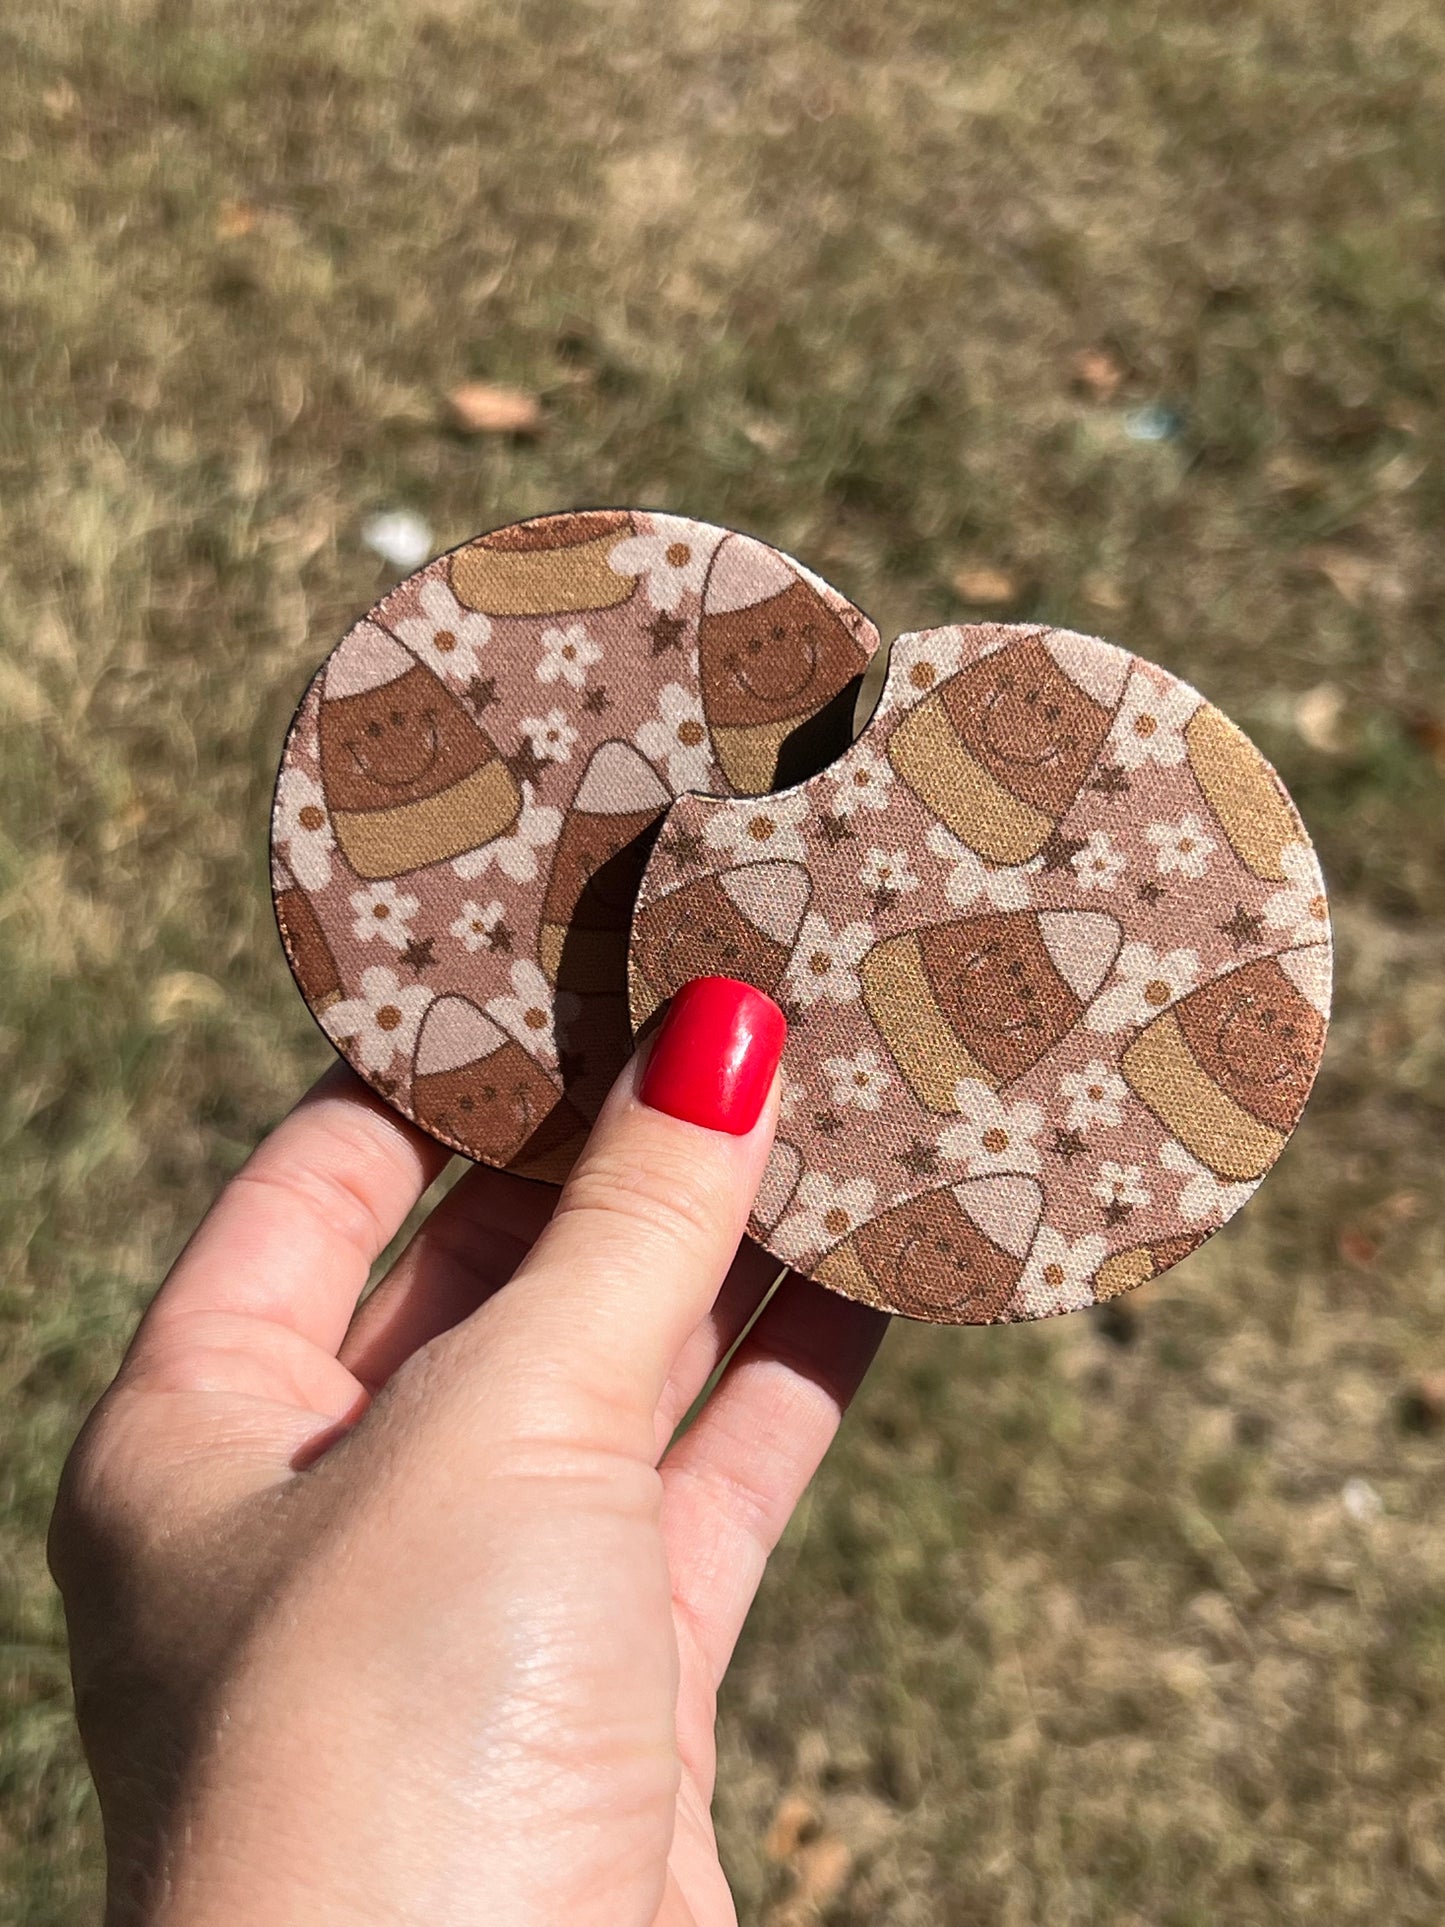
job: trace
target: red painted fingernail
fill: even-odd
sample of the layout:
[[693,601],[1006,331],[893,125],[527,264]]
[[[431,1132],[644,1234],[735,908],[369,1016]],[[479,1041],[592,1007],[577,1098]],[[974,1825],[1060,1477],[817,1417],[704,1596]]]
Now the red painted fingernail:
[[760,1116],[785,1045],[787,1026],[782,1012],[770,998],[747,983],[724,977],[702,977],[688,982],[674,996],[657,1036],[638,1091],[642,1102],[669,1115],[706,1128],[740,1136],[749,1133]]

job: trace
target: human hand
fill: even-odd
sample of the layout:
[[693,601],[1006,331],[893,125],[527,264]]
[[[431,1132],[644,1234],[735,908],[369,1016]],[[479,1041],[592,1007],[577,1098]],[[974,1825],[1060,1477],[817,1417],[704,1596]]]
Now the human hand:
[[667,1114],[667,1064],[718,1071],[720,1042],[690,1031],[684,990],[652,1052],[621,1075],[561,1196],[483,1167],[470,1171],[433,1213],[374,1294],[356,1309],[373,1263],[447,1156],[337,1066],[225,1188],[163,1286],[68,1463],[51,1531],[51,1561],[66,1601],[78,1714],[106,1822],[109,1927],[388,1922],[704,1927],[735,1919],[710,1827],[715,1693],[768,1557],[880,1341],[884,1318],[790,1275],[767,1305],[692,1427],[674,1443],[674,1428],[765,1297],[777,1264],[740,1238],[773,1136],[777,1047],[732,1055],[757,1082],[762,1114],[738,1136]]

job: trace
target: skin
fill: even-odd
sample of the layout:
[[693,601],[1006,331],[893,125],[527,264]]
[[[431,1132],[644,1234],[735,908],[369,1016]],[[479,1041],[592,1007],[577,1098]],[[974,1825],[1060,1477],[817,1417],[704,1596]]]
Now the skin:
[[771,1299],[693,1426],[674,1441],[677,1423],[768,1292],[775,1266],[740,1237],[773,1133],[777,1091],[749,1137],[728,1138],[640,1105],[635,1061],[623,1072],[561,1197],[492,1170],[472,1170],[432,1214],[380,1287],[357,1309],[373,1263],[445,1160],[445,1153],[387,1110],[342,1066],[329,1073],[223,1191],[164,1284],[68,1463],[51,1531],[51,1560],[66,1601],[80,1724],[103,1806],[109,1866],[107,1927],[400,1923],[716,1927],[736,1920],[711,1831],[715,1695],[768,1558],[879,1343],[884,1319],[790,1275]]

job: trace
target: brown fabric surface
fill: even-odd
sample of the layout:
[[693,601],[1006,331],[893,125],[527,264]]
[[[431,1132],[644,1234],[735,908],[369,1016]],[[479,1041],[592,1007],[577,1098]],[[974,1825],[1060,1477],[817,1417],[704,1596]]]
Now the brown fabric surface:
[[336,1047],[393,1106],[457,1151],[559,1182],[639,1028],[689,977],[721,972],[774,994],[790,1015],[779,1138],[750,1228],[775,1255],[848,1296],[935,1322],[1017,1321],[1103,1301],[1175,1264],[1244,1203],[1297,1123],[1324,1046],[1332,958],[1323,887],[1307,834],[1275,774],[1236,728],[1178,679],[1099,640],[1041,627],[952,628],[899,638],[876,714],[848,747],[854,693],[879,638],[866,617],[800,565],[744,535],[661,514],[608,509],[544,517],[476,539],[400,584],[347,634],[308,688],[286,743],[272,819],[277,919],[297,983]]
[[792,790],[754,801],[683,797],[673,806],[642,880],[631,943],[631,1011],[639,1024],[688,977],[716,970],[746,977],[782,1001],[790,1020],[779,1137],[751,1230],[774,1254],[850,1297],[939,1323],[1039,1317],[1105,1300],[1178,1262],[1245,1202],[1296,1125],[1323,1051],[1332,960],[1323,885],[1307,835],[1275,774],[1238,730],[1180,680],[1101,641],[1051,629],[983,626],[904,636],[894,646],[882,701],[857,743],[827,770]]
[[449,1145],[485,1161],[555,1181],[565,1175],[594,1110],[633,1046],[626,1001],[626,938],[636,889],[656,827],[676,792],[764,789],[815,769],[848,742],[855,685],[878,642],[874,627],[836,592],[762,542],[692,520],[623,509],[552,515],[482,536],[403,581],[346,635],[308,688],[285,745],[271,826],[276,916],[293,972],[318,1021],[356,1070],[398,1109]]

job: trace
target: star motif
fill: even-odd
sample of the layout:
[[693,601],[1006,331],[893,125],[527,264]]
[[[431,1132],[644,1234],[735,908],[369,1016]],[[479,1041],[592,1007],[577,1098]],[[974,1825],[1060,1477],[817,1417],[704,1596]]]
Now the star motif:
[[694,832],[679,830],[670,839],[666,846],[666,853],[677,863],[683,865],[695,865],[701,863],[704,857],[704,846],[701,837]]
[[898,893],[885,886],[880,886],[874,894],[873,900],[874,914],[879,917],[884,916],[898,900]]
[[504,921],[498,921],[490,933],[490,943],[492,948],[511,954],[513,949],[514,941],[513,933]]
[[912,1175],[920,1177],[935,1175],[939,1163],[937,1147],[925,1139],[914,1137],[906,1150],[896,1154],[897,1162]]
[[476,710],[480,712],[496,703],[499,699],[496,677],[483,677],[475,674],[469,679],[464,692]]
[[595,716],[599,716],[612,705],[605,687],[599,686],[587,691],[582,700],[582,709]]
[[816,1113],[813,1118],[814,1129],[826,1138],[834,1136],[843,1130],[842,1121],[835,1113],[825,1111]]
[[1115,1199],[1108,1203],[1103,1210],[1103,1216],[1107,1225],[1113,1228],[1126,1221],[1132,1214],[1134,1207]]
[[1153,879],[1144,879],[1137,884],[1136,893],[1139,899],[1153,906],[1168,894],[1164,887]]
[[514,751],[502,759],[507,768],[518,782],[535,782],[536,777],[547,767],[547,760],[538,755],[530,739],[524,738]]
[[1103,764],[1099,769],[1090,787],[1094,790],[1109,796],[1120,796],[1128,793],[1131,785],[1121,766],[1116,764]]
[[413,969],[418,975],[425,969],[432,967],[435,961],[434,954],[435,939],[430,936],[419,938],[410,938],[401,954],[401,961]]
[[818,829],[824,841],[831,847],[835,847],[854,834],[852,827],[845,818],[827,813],[822,813],[818,819]]
[[793,1000],[779,998],[775,1000],[783,1014],[790,1033],[795,1033],[803,1028],[806,1020],[805,1007]]
[[1230,937],[1236,951],[1250,945],[1258,944],[1261,940],[1264,920],[1262,916],[1246,912],[1242,903],[1238,903],[1232,916],[1216,927],[1224,934]]
[[1076,839],[1064,836],[1057,828],[1049,834],[1040,852],[1045,873],[1063,871],[1070,867],[1073,859],[1085,846],[1085,839]]
[[396,1078],[389,1076],[377,1075],[372,1080],[377,1090],[383,1095],[388,1097],[394,1094],[399,1085]]
[[1084,1153],[1086,1147],[1083,1135],[1080,1131],[1056,1129],[1052,1148],[1055,1153],[1067,1162]]
[[665,613],[659,613],[649,627],[652,640],[651,655],[656,658],[671,650],[676,650],[681,653],[683,637],[688,626],[684,619]]

